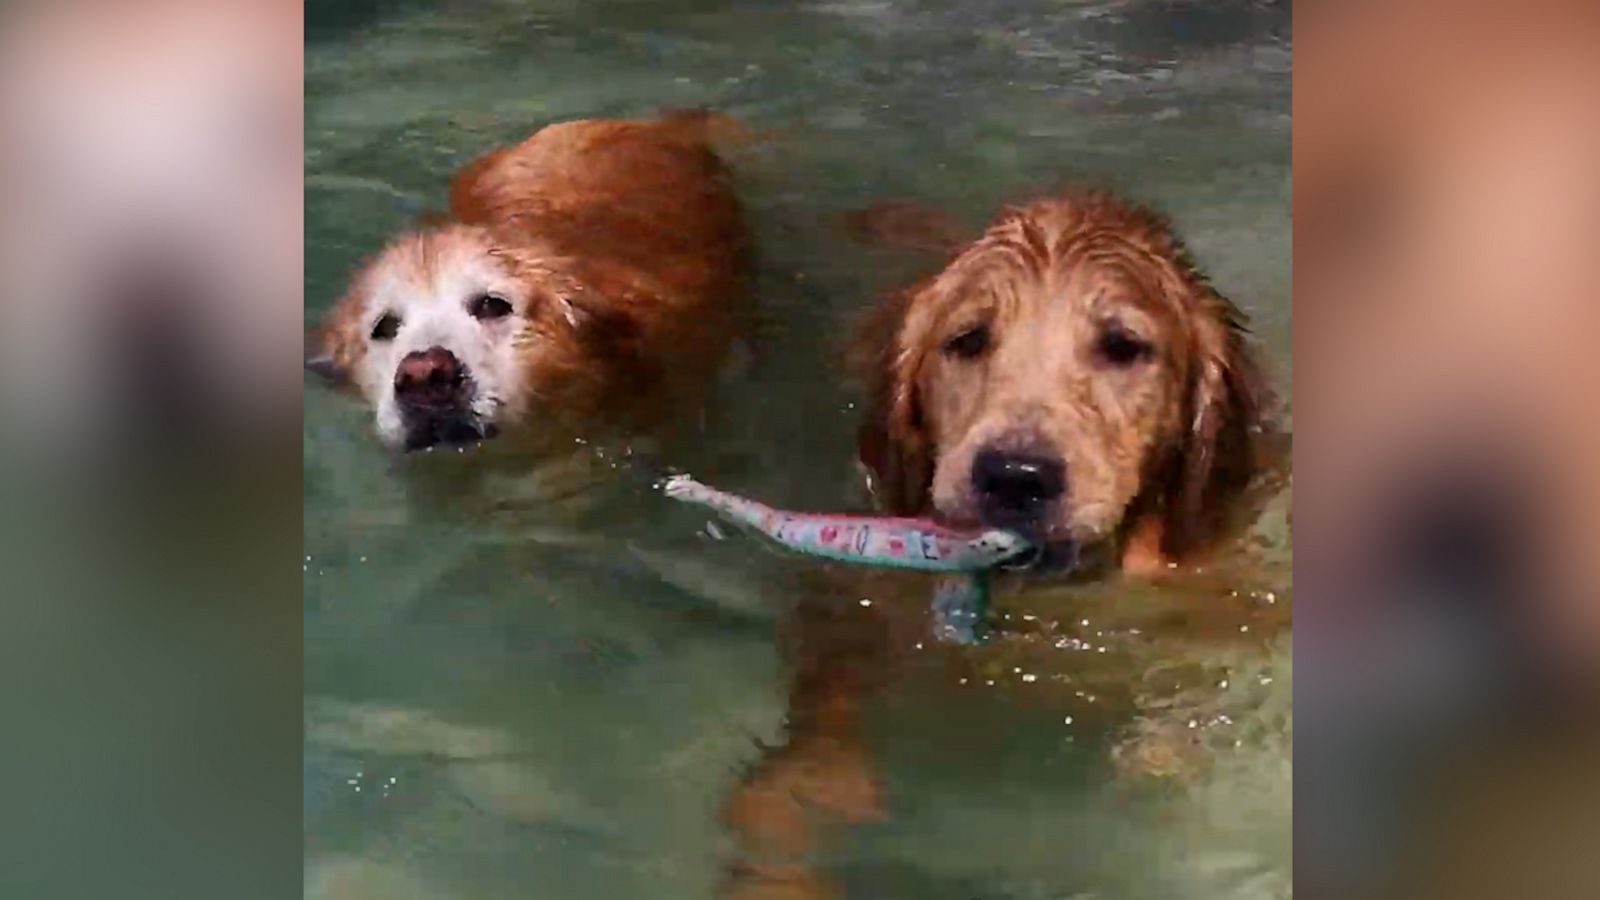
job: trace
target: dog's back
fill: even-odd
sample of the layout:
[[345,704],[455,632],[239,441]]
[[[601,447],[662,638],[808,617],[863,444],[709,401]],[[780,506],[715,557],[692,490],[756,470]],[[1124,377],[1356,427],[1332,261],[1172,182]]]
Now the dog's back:
[[573,255],[626,268],[631,276],[650,285],[661,299],[687,307],[728,301],[735,291],[739,258],[745,251],[745,233],[729,174],[710,146],[715,133],[736,129],[731,120],[709,113],[689,112],[646,121],[586,120],[547,126],[516,147],[495,151],[463,169],[451,187],[451,212],[458,221],[527,234]]

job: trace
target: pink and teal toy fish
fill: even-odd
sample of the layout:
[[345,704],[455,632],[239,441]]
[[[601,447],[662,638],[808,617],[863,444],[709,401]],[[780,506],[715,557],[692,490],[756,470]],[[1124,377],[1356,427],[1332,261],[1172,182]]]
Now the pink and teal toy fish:
[[752,528],[786,549],[799,553],[852,564],[967,576],[945,580],[936,592],[933,605],[940,637],[963,642],[975,642],[987,603],[989,570],[1020,559],[1033,549],[1022,536],[1004,530],[957,531],[924,519],[800,513],[778,510],[761,503],[713,489],[683,474],[664,481],[663,492],[673,499],[709,507],[732,521]]

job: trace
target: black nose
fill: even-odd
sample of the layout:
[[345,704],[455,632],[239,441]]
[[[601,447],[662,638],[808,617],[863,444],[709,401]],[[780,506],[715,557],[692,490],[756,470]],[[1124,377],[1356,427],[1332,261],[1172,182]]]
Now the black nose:
[[424,351],[413,352],[404,357],[398,366],[394,382],[397,400],[404,406],[422,409],[439,409],[459,404],[465,379],[465,370],[455,355],[445,348],[436,346]]
[[986,518],[1016,521],[1036,519],[1043,508],[1063,495],[1066,485],[1064,464],[1058,459],[1037,455],[984,450],[974,460],[971,476],[972,485]]

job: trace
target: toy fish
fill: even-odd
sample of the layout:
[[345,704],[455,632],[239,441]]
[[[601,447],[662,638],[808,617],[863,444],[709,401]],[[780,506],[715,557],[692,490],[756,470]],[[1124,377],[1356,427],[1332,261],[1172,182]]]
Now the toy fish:
[[1032,546],[1018,534],[997,529],[963,532],[943,527],[929,520],[917,519],[786,512],[709,487],[681,474],[665,481],[663,491],[669,497],[706,506],[725,514],[730,520],[755,528],[780,545],[794,551],[847,563],[941,573],[984,571],[1026,553]]
[[975,642],[987,602],[989,570],[1031,552],[1032,545],[1020,535],[1004,530],[959,531],[922,519],[802,513],[778,510],[761,503],[714,489],[683,474],[666,479],[661,488],[667,497],[709,507],[734,522],[751,527],[788,550],[845,563],[966,576],[946,579],[936,592],[933,605],[940,637],[966,643]]

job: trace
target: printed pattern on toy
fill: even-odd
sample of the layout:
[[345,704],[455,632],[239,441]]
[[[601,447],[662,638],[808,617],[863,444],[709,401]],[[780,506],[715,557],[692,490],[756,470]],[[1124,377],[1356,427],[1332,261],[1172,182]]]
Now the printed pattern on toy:
[[684,475],[669,478],[661,487],[670,498],[707,506],[740,523],[756,529],[790,550],[847,562],[953,574],[941,580],[932,599],[933,632],[939,640],[969,645],[985,640],[990,569],[1031,549],[1027,541],[1013,533],[995,530],[962,535],[930,522],[916,519],[804,514],[780,511],[757,502],[712,489]]
[[755,528],[784,546],[797,551],[860,564],[892,566],[925,571],[948,572],[982,571],[1029,550],[1029,544],[1017,534],[998,530],[961,534],[924,520],[795,513],[776,510],[760,503],[722,492],[682,475],[671,478],[662,486],[666,496],[715,508],[737,521]]

